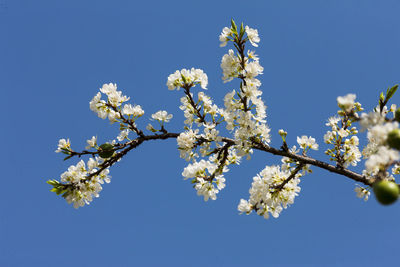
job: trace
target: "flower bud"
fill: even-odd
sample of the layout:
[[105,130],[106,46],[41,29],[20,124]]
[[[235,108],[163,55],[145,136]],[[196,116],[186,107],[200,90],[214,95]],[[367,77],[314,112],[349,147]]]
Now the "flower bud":
[[392,148],[399,150],[400,150],[400,131],[399,129],[395,129],[388,133],[387,142],[387,144]]
[[373,188],[376,198],[378,202],[384,205],[389,205],[393,203],[397,200],[398,197],[400,192],[399,188],[397,184],[391,181],[386,180],[382,180],[375,183],[374,182]]
[[109,158],[114,154],[113,145],[108,143],[107,143],[100,145],[100,146],[98,150],[99,152],[99,156],[104,159]]
[[396,108],[395,115],[394,117],[397,122],[400,122],[400,108],[398,108],[397,110]]

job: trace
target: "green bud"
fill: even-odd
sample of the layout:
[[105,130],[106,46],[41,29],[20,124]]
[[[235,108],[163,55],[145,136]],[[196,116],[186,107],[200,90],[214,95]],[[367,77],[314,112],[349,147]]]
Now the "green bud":
[[396,108],[395,115],[394,117],[397,122],[400,122],[400,108],[398,108],[397,110]]
[[399,188],[397,184],[391,181],[386,180],[382,180],[375,183],[374,182],[373,189],[374,193],[378,202],[384,205],[389,205],[395,202],[398,198],[400,192]]
[[99,152],[99,156],[104,159],[109,158],[114,154],[113,145],[108,143],[107,143],[100,145],[100,146],[98,150]]
[[387,143],[390,147],[395,149],[400,150],[400,131],[399,129],[395,129],[388,133],[387,142]]

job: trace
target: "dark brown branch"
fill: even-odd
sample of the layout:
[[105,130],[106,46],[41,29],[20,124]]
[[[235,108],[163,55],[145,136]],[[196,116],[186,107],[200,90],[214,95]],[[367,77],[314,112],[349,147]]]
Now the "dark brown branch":
[[180,135],[176,133],[164,133],[162,134],[150,135],[146,136],[144,135],[126,143],[125,146],[128,148],[126,148],[111,158],[105,161],[96,172],[90,174],[83,180],[81,181],[84,182],[88,181],[93,177],[98,175],[105,169],[110,167],[114,164],[131,150],[135,148],[141,144],[146,141],[153,140],[163,140],[171,138],[176,138]]
[[190,87],[191,89],[192,85],[185,85],[187,86],[183,87],[186,95],[188,98],[191,105],[195,111],[197,116],[200,120],[200,122],[205,123],[206,123],[205,119],[205,115],[200,113],[200,109],[202,109],[198,107],[194,101],[192,95],[190,93]]
[[273,187],[271,188],[277,189],[274,192],[274,193],[279,191],[283,189],[286,184],[294,178],[295,178],[296,174],[303,168],[305,164],[301,163],[291,172],[291,173],[288,178],[287,178],[280,184]]
[[299,155],[281,150],[275,149],[277,148],[270,147],[261,143],[253,143],[253,148],[258,150],[267,152],[276,155],[278,155],[290,158],[305,164],[309,164],[329,171],[335,173],[345,176],[355,181],[360,182],[366,185],[371,186],[373,182],[365,177],[365,176],[354,172],[344,168],[336,167],[327,163],[305,156]]
[[144,135],[142,131],[137,128],[132,120],[127,119],[123,116],[122,112],[115,107],[108,103],[106,105],[112,109],[113,111],[118,113],[122,122],[123,122],[129,126],[131,130],[135,132],[135,133],[141,137],[144,137]]
[[[369,186],[372,186],[373,180],[368,180],[365,176],[344,168],[337,167],[310,157],[296,154],[281,149],[277,149],[266,145],[260,142],[253,141],[252,148],[258,150],[277,155],[290,158],[300,163],[300,165],[309,164],[329,171],[335,173],[342,175],[351,179]],[[173,138],[177,138],[181,133],[171,133],[167,132],[167,133],[151,135],[144,135],[137,138],[124,144],[119,148],[126,147],[125,149],[119,152],[113,157],[105,161],[97,171],[87,176],[87,178],[83,181],[88,181],[92,177],[100,174],[104,170],[114,164],[131,150],[142,144],[146,141],[155,140],[163,140]],[[223,148],[227,149],[231,146],[235,144],[235,141],[229,138],[223,137],[222,141],[226,143]],[[204,139],[199,140],[200,143],[211,141]],[[227,155],[223,154],[223,160],[226,160]]]
[[[223,169],[227,160],[229,153],[228,151],[229,147],[233,145],[232,143],[226,143],[224,146],[219,149],[217,159],[218,157],[219,163],[219,164],[217,168],[208,178],[209,181],[212,182],[216,175],[221,174],[223,171]],[[222,157],[220,160],[221,155],[222,153]]]

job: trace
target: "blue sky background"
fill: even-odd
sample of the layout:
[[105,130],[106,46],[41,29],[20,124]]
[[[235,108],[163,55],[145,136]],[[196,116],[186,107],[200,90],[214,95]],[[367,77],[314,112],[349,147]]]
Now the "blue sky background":
[[[112,139],[118,134],[118,127],[98,118],[89,108],[89,102],[103,83],[115,82],[121,90],[146,111],[138,126],[146,126],[149,115],[162,108],[175,115],[167,129],[175,132],[183,130],[183,116],[178,107],[182,91],[169,91],[165,84],[168,75],[177,69],[194,67],[203,69],[209,76],[208,92],[219,105],[224,95],[235,87],[236,83],[222,84],[219,62],[228,48],[220,48],[218,38],[222,28],[233,18],[259,30],[261,42],[256,51],[264,68],[262,79],[263,97],[267,105],[268,122],[272,129],[272,146],[281,146],[277,132],[280,128],[287,130],[289,143],[294,144],[297,135],[313,135],[320,145],[320,151],[311,153],[316,158],[325,160],[323,138],[326,119],[337,111],[336,97],[354,92],[367,111],[376,106],[379,92],[399,82],[399,65],[400,49],[399,18],[400,2],[396,0],[284,1],[44,1],[0,0],[0,74],[2,127],[0,133],[3,151],[0,155],[1,169],[0,204],[0,266],[8,267],[17,266],[392,266],[398,264],[399,238],[399,203],[389,207],[379,206],[373,197],[366,203],[354,196],[354,181],[314,168],[314,173],[303,178],[301,194],[290,208],[284,211],[278,219],[265,220],[257,215],[238,215],[237,206],[240,198],[247,198],[252,179],[267,164],[276,164],[279,158],[263,153],[254,153],[253,159],[231,169],[227,175],[227,186],[218,196],[218,200],[205,203],[181,174],[186,162],[179,158],[175,140],[147,143],[131,153],[111,169],[112,182],[104,187],[100,197],[89,206],[76,210],[49,190],[46,180],[56,178],[77,160],[65,162],[54,151],[60,138],[70,138],[73,148],[83,148],[87,139],[96,134],[102,143]],[[392,101],[400,105],[400,95],[396,95]]]

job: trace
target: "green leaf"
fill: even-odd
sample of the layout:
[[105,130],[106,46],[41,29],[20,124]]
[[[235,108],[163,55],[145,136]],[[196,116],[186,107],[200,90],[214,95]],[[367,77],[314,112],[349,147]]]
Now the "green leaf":
[[236,32],[237,34],[237,28],[236,24],[232,18],[231,20],[231,26],[235,33]]
[[49,180],[45,183],[52,185],[53,187],[57,187],[61,185],[62,184],[58,181],[54,179],[53,180]]
[[394,94],[397,90],[398,89],[398,85],[394,85],[393,87],[387,90],[387,92],[385,102],[387,103],[388,101]]
[[243,23],[242,21],[240,28],[239,39],[241,40],[245,32],[243,25]]
[[52,192],[58,193],[57,192],[57,188],[53,187],[53,188],[49,190]]

